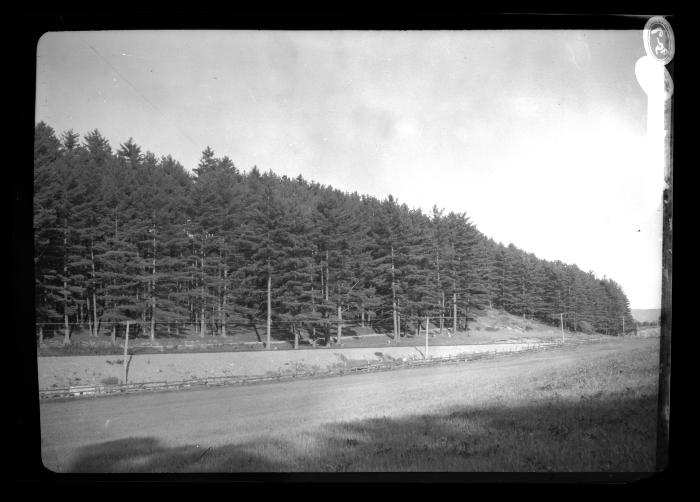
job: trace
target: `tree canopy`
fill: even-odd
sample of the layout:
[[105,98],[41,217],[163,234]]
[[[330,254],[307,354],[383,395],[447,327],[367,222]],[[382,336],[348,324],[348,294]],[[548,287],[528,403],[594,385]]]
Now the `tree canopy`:
[[113,334],[119,322],[133,320],[137,329],[154,337],[158,332],[192,328],[201,336],[226,336],[230,324],[262,322],[266,315],[266,294],[269,280],[273,321],[295,333],[300,329],[326,328],[352,321],[399,335],[427,316],[464,328],[472,315],[489,306],[556,325],[563,319],[567,329],[616,334],[634,325],[626,296],[619,284],[568,264],[543,260],[512,245],[499,244],[481,233],[465,214],[446,213],[435,206],[429,215],[400,203],[390,195],[384,201],[307,181],[301,175],[293,179],[254,168],[243,174],[228,157],[218,157],[208,145],[192,174],[170,156],[157,158],[129,138],[115,151],[97,129],[81,137],[70,129],[59,136],[43,121],[35,126],[34,167],[34,245],[36,326],[63,333],[67,343],[74,325],[87,323],[95,337],[104,327]]

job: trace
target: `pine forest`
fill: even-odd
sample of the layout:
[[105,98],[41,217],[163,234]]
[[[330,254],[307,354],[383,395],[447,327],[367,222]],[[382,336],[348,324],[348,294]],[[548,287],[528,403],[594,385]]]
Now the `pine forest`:
[[129,139],[114,150],[97,129],[82,137],[70,130],[59,135],[43,121],[35,126],[33,219],[36,333],[39,340],[50,334],[69,344],[75,328],[86,329],[93,336],[118,336],[128,320],[135,335],[153,338],[167,334],[192,333],[202,337],[231,337],[235,326],[249,326],[266,334],[269,349],[270,325],[296,338],[302,328],[321,344],[330,344],[332,335],[340,338],[344,322],[364,326],[399,337],[416,328],[418,321],[428,316],[447,329],[467,329],[472,316],[487,307],[580,332],[619,335],[634,324],[623,288],[609,278],[600,278],[573,265],[543,260],[510,244],[506,246],[482,234],[465,213],[446,213],[435,205],[430,214],[406,206],[390,195],[384,200],[308,181],[260,171],[256,166],[243,173],[231,159],[206,148],[192,174],[170,155],[158,158]]

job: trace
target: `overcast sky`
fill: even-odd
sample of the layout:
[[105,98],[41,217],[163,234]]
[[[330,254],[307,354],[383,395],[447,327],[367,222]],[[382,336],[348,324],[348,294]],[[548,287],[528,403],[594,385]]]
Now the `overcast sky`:
[[207,145],[219,156],[228,155],[242,171],[254,166],[268,170],[382,198],[392,194],[407,205],[429,211],[435,203],[446,211],[465,212],[485,235],[545,258],[577,264],[581,269],[614,279],[623,286],[633,308],[659,308],[661,297],[661,205],[663,170],[645,161],[647,98],[635,78],[634,65],[644,54],[641,31],[429,31],[411,32],[343,31],[313,32],[69,32],[44,34],[37,47],[37,122],[43,120],[59,133],[71,128],[82,135],[97,127],[115,149],[129,138],[159,156],[170,154],[191,171]]

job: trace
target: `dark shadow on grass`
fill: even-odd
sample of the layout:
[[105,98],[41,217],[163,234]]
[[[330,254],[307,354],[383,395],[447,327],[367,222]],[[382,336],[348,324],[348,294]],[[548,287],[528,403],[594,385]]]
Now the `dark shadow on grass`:
[[69,471],[77,473],[95,473],[114,472],[129,473],[206,472],[260,472],[283,471],[283,465],[268,461],[262,456],[249,451],[251,445],[228,445],[224,447],[213,448],[196,445],[168,447],[155,437],[133,437],[92,445],[82,448],[78,458],[72,465]]
[[408,472],[606,472],[654,472],[655,461],[656,395],[629,392],[605,397],[585,396],[576,401],[554,398],[540,404],[517,407],[495,405],[485,409],[465,407],[452,408],[440,413],[407,416],[399,419],[377,418],[323,425],[303,433],[283,433],[282,437],[261,437],[251,441],[212,447],[193,444],[169,448],[154,437],[134,437],[87,446],[79,450],[69,470],[75,472]]

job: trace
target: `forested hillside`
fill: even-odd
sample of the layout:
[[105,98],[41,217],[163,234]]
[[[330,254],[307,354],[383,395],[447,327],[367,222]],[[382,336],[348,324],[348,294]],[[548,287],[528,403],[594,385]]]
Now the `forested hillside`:
[[330,334],[349,321],[396,334],[413,329],[416,319],[428,316],[453,329],[464,329],[471,315],[487,305],[559,326],[561,313],[567,329],[616,334],[633,327],[628,301],[620,286],[610,279],[600,279],[569,264],[545,261],[512,245],[504,246],[483,235],[465,214],[445,213],[435,207],[430,215],[398,203],[390,194],[386,200],[345,192],[298,177],[293,179],[254,168],[243,174],[228,157],[219,157],[207,146],[193,175],[170,156],[158,158],[129,139],[115,151],[97,129],[82,137],[71,131],[59,134],[42,122],[35,127],[34,166],[34,237],[36,335],[59,334],[69,344],[72,330],[85,325],[92,335],[116,334],[129,319],[134,333],[150,336],[193,330],[201,336],[227,336],[227,328],[240,324],[285,326],[294,335],[302,327],[328,343]]

